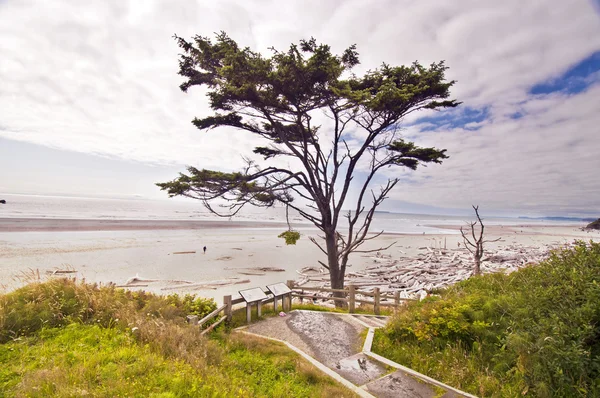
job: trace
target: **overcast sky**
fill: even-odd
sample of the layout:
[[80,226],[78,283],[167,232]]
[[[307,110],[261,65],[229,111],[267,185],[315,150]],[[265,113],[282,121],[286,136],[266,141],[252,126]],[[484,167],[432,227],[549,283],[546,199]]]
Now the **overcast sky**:
[[152,183],[171,179],[185,164],[214,169],[237,169],[254,140],[245,133],[223,130],[200,132],[189,121],[209,113],[202,89],[180,92],[177,62],[178,48],[172,37],[175,33],[186,38],[224,30],[241,44],[266,53],[269,46],[283,49],[302,38],[314,37],[339,52],[356,42],[361,60],[356,74],[381,65],[446,60],[449,78],[458,80],[451,94],[464,104],[455,110],[434,115],[422,114],[405,121],[404,135],[420,144],[447,148],[450,158],[442,164],[405,174],[384,208],[399,211],[439,211],[468,208],[472,203],[499,213],[542,215],[598,215],[600,208],[600,9],[599,1],[497,0],[215,1],[152,1],[148,0],[52,1],[0,0],[0,193],[71,194],[165,197]]

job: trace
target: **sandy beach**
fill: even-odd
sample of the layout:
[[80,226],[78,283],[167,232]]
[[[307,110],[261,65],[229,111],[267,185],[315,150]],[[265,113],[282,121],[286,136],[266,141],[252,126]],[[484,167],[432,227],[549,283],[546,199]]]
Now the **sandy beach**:
[[[318,260],[325,261],[324,256],[307,236],[317,236],[317,229],[305,227],[296,227],[303,235],[296,246],[287,246],[277,235],[287,227],[278,223],[231,221],[88,220],[21,219],[0,219],[0,283],[5,291],[14,289],[38,274],[43,278],[55,277],[51,273],[58,271],[72,271],[66,275],[91,282],[125,284],[133,277],[139,277],[138,288],[162,294],[191,293],[214,298],[220,303],[224,294],[235,294],[240,290],[299,278],[298,270],[304,267],[318,267]],[[510,245],[528,247],[557,246],[569,243],[576,239],[600,240],[600,233],[581,231],[581,225],[522,225],[511,226],[493,225],[486,226],[486,236],[490,239],[502,238],[486,247],[493,250]],[[416,256],[422,247],[442,247],[455,248],[463,240],[458,233],[459,226],[444,225],[449,234],[385,234],[365,244],[364,249],[375,249],[396,242],[384,255],[392,259]],[[373,266],[373,254],[358,253],[351,256],[348,271],[359,272]]]

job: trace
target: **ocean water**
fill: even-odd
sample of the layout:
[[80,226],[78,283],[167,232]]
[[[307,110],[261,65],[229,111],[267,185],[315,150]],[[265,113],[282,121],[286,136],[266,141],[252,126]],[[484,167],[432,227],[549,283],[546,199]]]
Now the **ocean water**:
[[[234,278],[248,280],[244,284],[224,286],[216,289],[200,289],[189,291],[220,301],[225,294],[236,294],[237,290],[298,278],[297,270],[307,266],[315,266],[325,258],[308,239],[301,238],[296,246],[287,246],[275,237],[282,231],[281,225],[268,224],[285,222],[285,208],[262,209],[249,207],[233,220],[258,221],[248,228],[226,229],[139,230],[127,231],[35,231],[14,233],[3,230],[2,218],[12,218],[131,220],[193,220],[197,221],[219,219],[198,202],[181,200],[111,199],[0,194],[0,198],[8,202],[4,205],[0,204],[0,290],[16,288],[29,280],[22,278],[37,270],[43,276],[56,269],[72,269],[77,271],[76,276],[90,282],[125,284],[126,280],[138,274],[142,277],[162,281],[145,289],[159,294],[182,293],[187,291],[162,290],[166,281],[181,280],[204,282]],[[406,234],[446,234],[451,245],[459,239],[456,229],[437,228],[433,226],[461,225],[470,219],[463,217],[379,212],[375,214],[370,232],[380,232]],[[372,248],[404,239],[404,250],[411,246],[417,247],[422,244],[406,243],[422,241],[420,236],[387,236],[365,243],[365,248]],[[557,222],[500,218],[486,218],[486,225],[555,224],[566,225]],[[290,220],[304,236],[319,236],[318,230],[291,211]],[[241,269],[259,266],[274,266],[285,270],[257,276],[240,273]],[[371,260],[357,254],[352,260],[353,270],[359,271],[372,264]],[[423,245],[429,244],[430,236],[423,236]],[[174,252],[196,252],[184,255],[173,255]],[[206,254],[201,250],[205,246],[209,247]],[[390,253],[398,254],[394,248]]]
[[171,200],[116,199],[35,195],[5,195],[1,197],[6,200],[7,204],[0,207],[0,218],[43,218],[66,219],[109,219],[146,220],[211,219],[215,217],[199,203]]
[[[224,220],[210,212],[197,201],[176,199],[155,200],[143,199],[121,199],[28,195],[13,195],[5,194],[1,196],[8,203],[0,206],[0,218],[39,218],[62,219],[161,220]],[[418,234],[422,233],[449,234],[457,234],[453,230],[433,227],[448,225],[462,225],[471,219],[469,217],[395,213],[391,212],[376,212],[369,232],[377,232]],[[247,206],[233,219],[239,221],[258,221],[262,223],[277,222],[285,222],[285,209],[281,207],[266,209]],[[568,225],[567,222],[510,218],[485,218],[486,225],[517,225],[521,224],[558,225]],[[302,229],[315,227],[294,212],[290,210],[290,221]],[[263,229],[269,228],[267,224]]]

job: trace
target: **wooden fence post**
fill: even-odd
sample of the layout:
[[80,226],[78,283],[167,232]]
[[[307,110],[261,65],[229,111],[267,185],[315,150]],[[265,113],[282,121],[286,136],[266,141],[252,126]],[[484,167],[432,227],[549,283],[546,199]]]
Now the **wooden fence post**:
[[354,285],[350,285],[348,286],[349,292],[349,313],[354,313],[355,311],[355,296],[356,288]]
[[397,290],[394,294],[394,305],[395,303],[394,309],[394,313],[398,312],[400,303],[400,292],[398,291]]
[[376,287],[374,290],[374,311],[375,315],[380,315],[380,288]]
[[246,310],[247,320],[247,324],[250,324],[251,320],[251,303],[246,303]]
[[224,311],[226,318],[227,316],[226,321],[229,322],[232,320],[232,297],[231,295],[227,295],[223,297],[223,302],[226,306]]

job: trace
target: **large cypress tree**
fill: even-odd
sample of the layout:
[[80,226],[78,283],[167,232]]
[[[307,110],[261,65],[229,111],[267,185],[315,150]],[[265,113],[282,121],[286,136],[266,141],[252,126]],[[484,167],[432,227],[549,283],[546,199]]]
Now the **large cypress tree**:
[[[263,144],[252,151],[265,159],[260,162],[248,161],[248,167],[238,172],[223,172],[190,167],[175,180],[157,185],[171,196],[180,195],[201,200],[208,209],[217,213],[211,202],[219,199],[228,201],[227,216],[235,214],[246,204],[269,207],[279,203],[294,209],[322,232],[321,240],[311,239],[327,257],[327,262],[321,262],[329,271],[332,288],[342,289],[349,255],[357,251],[364,242],[377,236],[368,234],[375,210],[398,182],[398,178],[387,178],[383,184],[376,184],[376,176],[383,168],[404,167],[414,170],[421,164],[439,163],[447,157],[444,149],[418,147],[414,143],[403,140],[399,133],[399,124],[404,116],[422,109],[439,109],[456,106],[460,103],[450,99],[449,89],[455,82],[445,80],[446,66],[441,61],[425,67],[416,62],[409,66],[391,66],[386,64],[359,77],[348,72],[360,62],[355,46],[351,46],[340,55],[333,55],[328,45],[319,44],[313,39],[294,44],[284,53],[273,49],[270,58],[242,47],[222,32],[213,40],[198,35],[189,41],[177,36],[176,41],[183,51],[179,63],[179,74],[186,79],[180,87],[184,92],[194,86],[207,86],[213,115],[193,119],[193,124],[202,131],[225,126],[237,128],[262,138]],[[358,191],[357,200],[348,204],[347,196],[353,184]],[[327,124],[315,125],[313,118],[318,113],[328,116]],[[299,235],[291,231],[283,236],[292,244]],[[341,217],[347,217],[347,230],[340,231]],[[297,199],[308,203],[308,207],[299,205]],[[288,158],[288,162],[279,162],[277,158]]]

